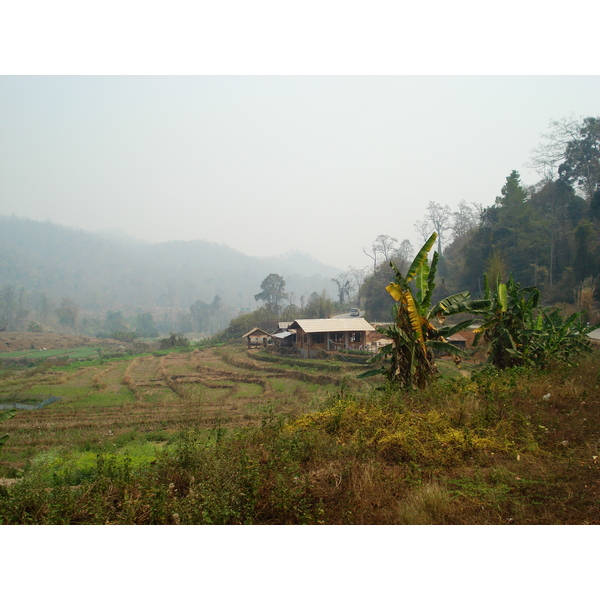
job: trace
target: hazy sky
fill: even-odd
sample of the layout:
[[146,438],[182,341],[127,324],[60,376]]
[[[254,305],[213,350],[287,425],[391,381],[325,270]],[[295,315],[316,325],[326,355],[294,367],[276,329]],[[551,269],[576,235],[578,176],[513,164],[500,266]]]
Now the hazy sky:
[[600,115],[600,76],[156,76],[152,77],[110,76],[0,76],[0,212],[92,230],[117,229],[149,242],[202,239],[223,243],[251,255],[275,255],[298,249],[341,269],[370,264],[363,251],[380,233],[420,243],[413,224],[422,217],[431,200],[454,208],[462,200],[491,205],[512,169],[520,171],[524,184],[535,184],[540,177],[525,166],[551,119]]

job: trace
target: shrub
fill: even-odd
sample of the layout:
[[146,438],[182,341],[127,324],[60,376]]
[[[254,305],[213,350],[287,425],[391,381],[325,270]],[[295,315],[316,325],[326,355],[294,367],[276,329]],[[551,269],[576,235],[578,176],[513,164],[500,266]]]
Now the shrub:
[[181,333],[172,333],[168,338],[164,338],[160,340],[160,349],[166,350],[167,349],[186,348],[190,348],[190,340]]

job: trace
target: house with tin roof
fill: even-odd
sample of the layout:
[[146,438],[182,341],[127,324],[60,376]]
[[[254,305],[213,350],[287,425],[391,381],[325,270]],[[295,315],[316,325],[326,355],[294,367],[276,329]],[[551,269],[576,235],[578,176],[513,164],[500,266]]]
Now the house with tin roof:
[[313,319],[300,319],[293,321],[287,329],[296,333],[296,347],[304,357],[311,357],[319,351],[333,351],[345,349],[352,349],[361,350],[366,349],[368,332],[376,331],[364,318],[358,317],[351,318]]

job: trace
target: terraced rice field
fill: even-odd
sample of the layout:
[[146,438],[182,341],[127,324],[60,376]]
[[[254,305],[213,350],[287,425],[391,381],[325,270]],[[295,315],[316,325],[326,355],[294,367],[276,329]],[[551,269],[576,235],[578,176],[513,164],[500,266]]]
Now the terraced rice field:
[[248,351],[239,345],[181,353],[177,352],[161,355],[147,355],[88,366],[6,371],[0,381],[0,396],[60,396],[62,400],[39,410],[24,410],[2,425],[2,431],[11,435],[2,452],[2,461],[21,467],[37,453],[55,449],[92,450],[108,450],[133,444],[168,441],[180,431],[190,429],[236,428],[258,423],[271,414],[292,414],[309,411],[326,395],[337,390],[342,383],[350,389],[365,386],[356,377],[365,367],[330,361],[291,360],[257,351]]

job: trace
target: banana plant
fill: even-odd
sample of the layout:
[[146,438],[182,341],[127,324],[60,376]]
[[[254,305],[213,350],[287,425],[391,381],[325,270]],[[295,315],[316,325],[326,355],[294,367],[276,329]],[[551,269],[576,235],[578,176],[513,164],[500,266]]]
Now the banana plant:
[[453,326],[444,325],[447,316],[462,313],[481,313],[489,308],[489,300],[470,300],[469,292],[454,294],[431,306],[439,255],[435,251],[430,264],[428,256],[437,238],[435,231],[416,255],[405,277],[391,261],[390,265],[395,273],[394,279],[385,289],[397,303],[392,307],[393,321],[389,327],[376,327],[377,331],[390,339],[392,343],[381,348],[376,356],[370,359],[371,363],[384,362],[381,367],[362,373],[361,378],[382,373],[392,382],[406,388],[416,387],[423,388],[438,371],[435,361],[434,350],[445,351],[456,357],[465,356],[464,352],[447,341],[449,336],[469,326],[474,320],[467,320]]
[[564,321],[557,309],[549,313],[541,306],[539,290],[533,286],[523,288],[515,282],[512,273],[507,283],[502,283],[498,277],[495,291],[492,293],[484,275],[485,298],[490,301],[490,308],[485,317],[484,322],[475,332],[474,346],[478,345],[481,337],[489,343],[488,362],[501,369],[519,366],[546,367],[551,360],[558,359],[568,362],[572,356],[580,352],[591,350],[591,345],[586,336],[589,332],[594,330],[597,326],[584,326],[581,312],[573,314]]

